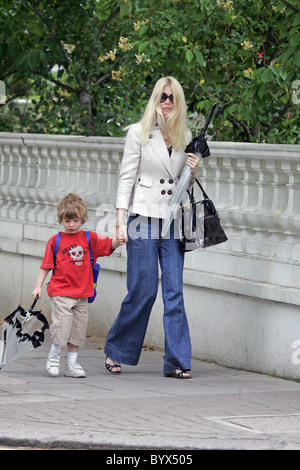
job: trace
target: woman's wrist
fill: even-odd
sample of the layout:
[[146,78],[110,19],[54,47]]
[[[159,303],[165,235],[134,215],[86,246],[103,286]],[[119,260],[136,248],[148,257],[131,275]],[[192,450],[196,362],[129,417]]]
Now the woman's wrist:
[[124,223],[126,222],[121,221],[119,223],[118,221],[115,225],[116,228],[119,228],[123,226],[126,227],[128,226]]

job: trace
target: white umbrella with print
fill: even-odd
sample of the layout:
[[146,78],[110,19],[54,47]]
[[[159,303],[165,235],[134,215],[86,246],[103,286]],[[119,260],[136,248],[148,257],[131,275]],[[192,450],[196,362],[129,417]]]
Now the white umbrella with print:
[[27,312],[19,305],[17,309],[5,318],[1,327],[0,348],[0,370],[5,364],[9,363],[30,351],[38,347],[43,343],[45,330],[49,328],[48,322],[44,315],[39,311],[32,311],[38,299],[38,295],[36,297],[28,312]]

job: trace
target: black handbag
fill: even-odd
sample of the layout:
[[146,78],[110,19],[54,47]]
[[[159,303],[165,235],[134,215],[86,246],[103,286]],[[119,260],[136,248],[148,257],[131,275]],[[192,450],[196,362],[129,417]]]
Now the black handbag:
[[200,154],[202,158],[208,157],[210,155],[210,151],[205,137],[205,134],[209,125],[214,112],[215,112],[215,119],[220,114],[221,108],[219,104],[215,103],[211,108],[208,116],[203,130],[199,136],[192,139],[192,140],[185,149],[185,153],[192,153],[196,155]]
[[199,181],[196,178],[195,181],[201,189],[204,199],[200,201],[196,202],[194,196],[194,188],[192,188],[191,192],[188,191],[190,202],[187,204],[181,204],[181,216],[179,220],[180,251],[185,252],[192,251],[199,248],[205,248],[219,244],[227,241],[228,239],[221,225],[217,211],[213,203],[207,195]]

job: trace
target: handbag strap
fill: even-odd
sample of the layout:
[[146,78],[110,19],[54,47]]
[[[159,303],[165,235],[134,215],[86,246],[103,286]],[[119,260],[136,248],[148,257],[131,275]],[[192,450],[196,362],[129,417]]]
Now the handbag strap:
[[[199,179],[195,178],[195,181],[198,185],[202,192],[204,199],[209,199],[208,195],[206,193],[203,188],[201,184],[198,180]],[[190,200],[191,203],[194,202],[194,187],[193,185],[191,192],[188,190],[187,190]]]
[[[209,199],[208,196],[204,190],[200,182],[195,178],[195,182],[197,183],[201,190],[203,194],[203,196],[205,199]],[[193,191],[193,188],[192,189]]]

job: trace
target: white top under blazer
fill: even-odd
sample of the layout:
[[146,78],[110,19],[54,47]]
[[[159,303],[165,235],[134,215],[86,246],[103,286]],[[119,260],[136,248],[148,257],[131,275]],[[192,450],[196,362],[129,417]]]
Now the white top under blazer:
[[[138,122],[130,127],[126,138],[120,173],[116,207],[126,209],[128,213],[157,218],[166,218],[168,211],[168,205],[172,194],[178,181],[178,178],[185,164],[187,156],[183,149],[177,151],[173,150],[170,156],[160,129],[154,129],[150,135],[148,141],[145,145],[141,145],[141,125]],[[189,132],[187,134],[187,144],[191,141],[191,136]]]

